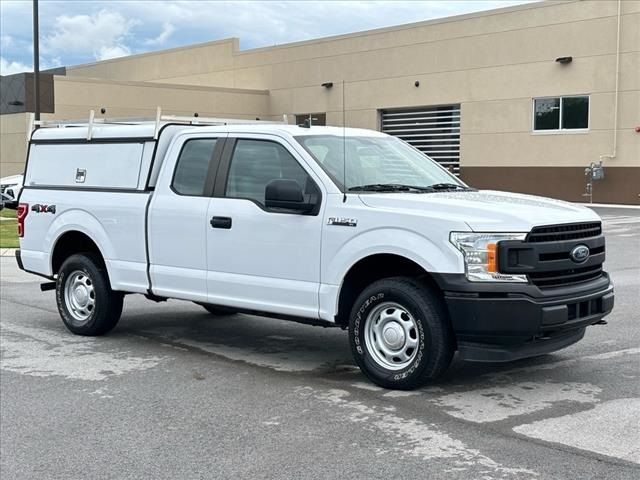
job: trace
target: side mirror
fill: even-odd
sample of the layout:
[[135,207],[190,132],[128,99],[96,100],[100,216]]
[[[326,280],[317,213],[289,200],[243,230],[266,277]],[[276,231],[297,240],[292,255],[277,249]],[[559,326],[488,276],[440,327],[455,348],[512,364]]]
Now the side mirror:
[[276,179],[267,184],[265,191],[265,204],[268,209],[281,209],[294,211],[302,213],[309,213],[315,207],[315,203],[309,201],[305,201],[305,197],[303,193],[302,188],[297,181],[286,179]]

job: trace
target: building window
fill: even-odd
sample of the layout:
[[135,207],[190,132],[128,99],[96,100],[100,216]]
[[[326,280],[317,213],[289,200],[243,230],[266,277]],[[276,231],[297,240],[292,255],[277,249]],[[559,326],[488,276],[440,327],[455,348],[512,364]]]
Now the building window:
[[295,114],[296,121],[296,125],[305,125],[305,122],[310,122],[311,126],[315,125],[316,126],[326,126],[326,113],[309,113],[305,114]]
[[565,97],[555,97],[537,98],[533,100],[534,112],[533,129],[535,131],[588,130],[589,111],[589,96],[567,96]]

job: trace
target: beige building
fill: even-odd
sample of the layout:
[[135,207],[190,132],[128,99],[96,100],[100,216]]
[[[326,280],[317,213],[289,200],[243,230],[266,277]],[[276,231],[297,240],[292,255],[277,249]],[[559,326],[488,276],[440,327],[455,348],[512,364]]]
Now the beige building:
[[[101,117],[153,116],[158,105],[167,113],[245,118],[281,119],[284,113],[292,124],[310,116],[313,122],[349,126],[383,130],[407,140],[454,171],[472,186],[540,194],[575,201],[587,201],[585,167],[603,161],[605,179],[593,181],[593,202],[640,204],[640,0],[607,1],[581,0],[563,2],[544,2],[314,40],[242,51],[236,38],[66,68],[43,79],[51,84],[42,103],[49,106],[42,118],[86,118],[91,108]],[[22,101],[11,100],[7,84],[21,80],[3,76],[0,169],[1,176],[21,171],[24,165],[27,115],[31,105],[28,73],[23,76]]]

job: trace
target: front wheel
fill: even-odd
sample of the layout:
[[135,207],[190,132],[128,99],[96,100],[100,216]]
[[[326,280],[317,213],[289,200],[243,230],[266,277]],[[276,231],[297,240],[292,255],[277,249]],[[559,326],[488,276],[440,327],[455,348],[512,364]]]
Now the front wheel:
[[66,327],[72,332],[79,335],[98,336],[109,332],[115,327],[121,316],[123,305],[123,293],[115,292],[111,289],[107,273],[103,263],[97,255],[89,253],[73,255],[66,259],[59,270],[56,285],[56,299],[59,313]]
[[349,338],[355,361],[364,374],[373,382],[385,388],[406,390],[416,388],[437,378],[449,367],[454,351],[454,340],[446,310],[440,297],[428,286],[413,278],[397,277],[376,281],[365,289],[356,300],[352,309],[349,326]]

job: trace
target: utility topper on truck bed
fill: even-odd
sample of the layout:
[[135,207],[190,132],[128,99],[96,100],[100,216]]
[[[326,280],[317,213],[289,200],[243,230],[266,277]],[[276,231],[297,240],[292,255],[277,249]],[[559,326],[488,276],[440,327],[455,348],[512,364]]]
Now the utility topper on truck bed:
[[613,309],[613,286],[602,268],[606,247],[599,217],[589,209],[550,199],[470,188],[423,154],[398,139],[375,131],[326,127],[302,127],[268,123],[207,125],[204,119],[197,125],[174,122],[104,125],[89,124],[36,130],[32,137],[19,210],[20,249],[16,254],[21,269],[55,280],[58,309],[66,326],[77,335],[99,335],[110,331],[120,319],[124,294],[139,293],[155,300],[174,298],[197,302],[213,314],[251,313],[347,329],[356,363],[373,382],[388,388],[412,388],[436,378],[447,368],[456,349],[465,360],[506,361],[551,352],[581,340],[587,326],[598,323]]

